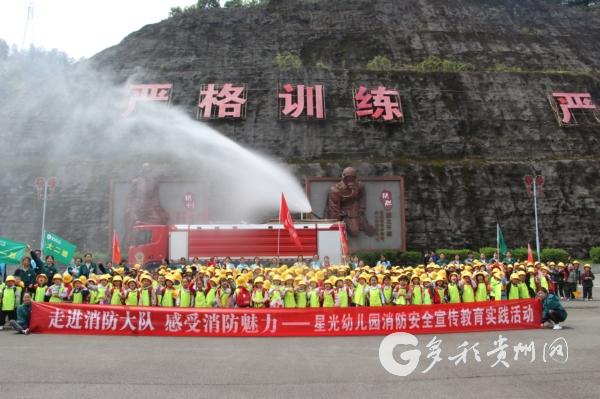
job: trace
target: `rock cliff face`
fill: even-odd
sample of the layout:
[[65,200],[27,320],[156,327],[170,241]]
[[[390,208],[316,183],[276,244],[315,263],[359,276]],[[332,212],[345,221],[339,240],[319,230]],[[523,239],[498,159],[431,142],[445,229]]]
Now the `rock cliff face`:
[[[405,175],[407,194],[407,247],[414,250],[434,247],[478,247],[495,243],[495,223],[500,220],[509,246],[522,246],[535,239],[532,203],[522,179],[526,174],[545,176],[544,195],[539,201],[542,247],[561,246],[580,254],[600,241],[600,128],[559,128],[545,96],[552,91],[589,92],[600,101],[600,11],[552,6],[541,0],[446,0],[382,0],[272,1],[268,7],[252,9],[218,9],[172,18],[132,33],[119,44],[96,55],[90,62],[102,71],[112,73],[120,83],[136,72],[139,82],[168,81],[174,84],[173,103],[195,116],[199,85],[206,83],[241,82],[249,85],[246,121],[212,123],[213,127],[243,145],[280,157],[291,166],[300,180],[307,176],[339,176],[344,166],[356,165],[362,175]],[[130,178],[139,165],[110,163],[99,160],[80,162],[78,176],[60,189],[62,214],[48,220],[53,229],[87,237],[80,246],[104,249],[107,242],[109,177]],[[26,161],[9,167],[12,178],[21,183],[2,195],[0,234],[16,237],[33,235],[36,227],[22,230],[22,222],[36,219],[32,171]],[[326,89],[327,120],[323,122],[282,121],[277,118],[277,84],[285,82],[323,83]],[[359,124],[353,118],[352,88],[361,84],[399,88],[406,120],[401,125]],[[473,64],[470,72],[417,72],[408,70],[368,71],[365,65],[376,56],[384,56],[399,65],[414,65],[431,56]],[[297,70],[281,70],[275,62],[277,54],[287,52],[298,55],[304,66]],[[521,72],[490,72],[504,67],[522,68]],[[69,164],[54,168],[68,174]]]

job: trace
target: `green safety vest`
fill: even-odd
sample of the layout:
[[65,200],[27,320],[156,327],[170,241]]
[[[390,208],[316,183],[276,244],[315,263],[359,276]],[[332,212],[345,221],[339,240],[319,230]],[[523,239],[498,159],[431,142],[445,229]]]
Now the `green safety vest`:
[[271,302],[274,302],[281,299],[281,295],[280,286],[273,286],[272,289],[272,294],[270,298]]
[[417,285],[413,287],[412,294],[412,304],[415,305],[419,305],[423,304],[422,295],[422,287]]
[[[15,286],[11,287],[4,287],[2,294],[2,302],[1,311],[14,311],[16,308],[16,294],[17,290]],[[4,321],[2,319],[2,324]]]
[[353,303],[358,306],[365,306],[365,297],[364,288],[365,286],[361,284],[358,284],[355,289],[353,297]]
[[406,288],[399,288],[398,291],[398,295],[395,300],[395,304],[398,305],[406,305]]
[[74,292],[73,291],[72,302],[74,304],[82,304],[83,302],[83,295],[81,289],[80,291]]
[[47,286],[41,287],[42,286],[38,286],[36,289],[35,293],[34,298],[33,300],[36,302],[44,302],[45,300],[45,293],[47,289]]
[[427,287],[423,287],[423,291],[424,295],[423,304],[427,305],[431,305],[433,301],[432,300],[429,288]]
[[442,287],[437,287],[435,288],[437,291],[440,299],[440,303],[442,303],[444,302],[445,294],[445,289]]
[[141,292],[141,305],[144,306],[151,306],[151,299],[150,290],[151,289],[142,287]]
[[285,292],[284,299],[284,307],[287,308],[295,308],[296,306],[295,294],[292,290]]
[[191,307],[191,292],[182,288],[180,288],[179,295],[179,306],[182,307]]
[[263,294],[262,288],[260,289],[255,289],[252,294],[252,300],[254,309],[255,308],[262,308],[266,305],[261,301],[264,299]]
[[478,283],[475,296],[477,302],[483,302],[488,300],[488,293],[487,288],[485,283]]
[[64,287],[61,285],[59,289],[58,296],[59,297],[53,296],[51,296],[49,300],[50,303],[59,303],[63,302],[62,297],[62,295],[64,291]]
[[449,303],[461,303],[459,287],[455,284],[451,282],[448,286],[448,289]]
[[106,296],[106,293],[107,287],[99,285],[97,288],[98,292],[97,293],[97,303],[104,300]]
[[206,299],[207,307],[214,307],[216,295],[216,289],[215,287],[211,287],[206,295]]
[[511,283],[511,285],[510,289],[508,293],[508,299],[511,300],[519,299],[520,297],[520,283],[517,284]]
[[468,303],[474,302],[475,300],[474,295],[474,291],[472,285],[470,283],[463,285],[463,291],[462,298],[463,302]]
[[318,289],[311,289],[309,292],[309,299],[310,307],[312,308],[316,308],[320,307],[319,295],[318,294]]
[[328,291],[325,290],[324,292],[323,299],[323,307],[326,308],[334,307],[335,303],[332,290],[328,292]]
[[529,291],[527,286],[525,282],[520,282],[519,285],[519,295],[521,299],[529,299],[530,297]]
[[110,305],[122,305],[121,297],[120,294],[121,294],[120,291],[115,288],[113,288],[113,291],[110,302]]
[[227,303],[230,296],[230,294],[229,294],[223,290],[220,296],[219,301],[220,307],[227,307]]
[[296,293],[296,307],[299,308],[306,308],[307,304],[307,295],[306,291],[300,291]]
[[501,300],[502,294],[502,282],[493,278],[491,283],[492,287],[492,291],[494,298],[494,300]]
[[374,287],[370,287],[369,290],[369,306],[382,306],[380,291],[378,287],[372,288]]
[[545,289],[548,290],[549,288],[548,282],[545,276],[541,276],[540,279],[540,286]]
[[125,305],[132,306],[137,306],[138,304],[138,294],[137,290],[133,291],[129,291],[126,298]]
[[164,292],[160,299],[160,306],[165,307],[174,307],[173,292],[175,292],[175,289],[171,288],[165,288]]
[[196,291],[194,301],[194,307],[197,308],[205,308],[209,307],[207,303],[206,296],[204,292],[200,290],[201,291]]
[[349,306],[349,302],[348,293],[345,287],[340,289],[336,293],[339,299],[338,304],[339,302],[339,307],[347,307]]
[[390,286],[384,286],[383,289],[383,293],[386,303],[391,303],[392,297],[392,287]]
[[532,276],[530,279],[529,285],[531,289],[535,292],[537,291],[537,287],[534,276],[533,278]]

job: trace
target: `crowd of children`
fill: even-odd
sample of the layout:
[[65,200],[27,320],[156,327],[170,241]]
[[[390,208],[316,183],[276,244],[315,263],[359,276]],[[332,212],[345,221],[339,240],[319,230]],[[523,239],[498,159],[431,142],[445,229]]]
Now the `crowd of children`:
[[[498,263],[484,264],[476,261],[472,264],[459,264],[439,265],[432,263],[415,267],[405,267],[380,265],[372,267],[364,266],[354,269],[347,265],[332,266],[316,270],[302,262],[271,268],[222,268],[197,264],[171,268],[164,265],[153,271],[145,271],[137,264],[129,270],[122,267],[112,269],[112,274],[105,274],[74,277],[67,272],[50,276],[40,272],[35,278],[35,284],[25,287],[19,277],[9,276],[0,287],[0,326],[7,319],[15,319],[17,307],[26,291],[34,302],[143,306],[218,308],[309,308],[325,307],[428,305],[446,303],[477,302],[496,300],[533,298],[541,287],[553,293],[555,288],[550,275],[554,270],[564,268],[563,264],[522,263],[506,264]],[[583,271],[589,271],[591,266],[586,264]]]

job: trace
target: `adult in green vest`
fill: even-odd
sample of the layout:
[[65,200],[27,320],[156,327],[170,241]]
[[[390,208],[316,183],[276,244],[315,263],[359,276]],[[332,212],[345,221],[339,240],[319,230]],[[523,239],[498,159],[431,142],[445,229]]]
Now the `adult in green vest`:
[[450,276],[450,280],[448,284],[447,291],[448,289],[448,303],[456,304],[461,302],[460,289],[458,282],[459,277],[457,273],[452,273]]
[[41,273],[36,276],[36,284],[33,290],[33,300],[36,302],[42,302],[46,301],[46,294],[48,277],[45,274]]
[[462,280],[461,284],[462,290],[462,302],[466,303],[470,303],[475,302],[475,296],[471,278],[471,272],[466,271],[462,273]]
[[344,278],[338,277],[335,284],[335,297],[336,301],[335,306],[345,308],[349,306],[349,297],[347,289],[344,284]]
[[296,307],[299,308],[306,308],[308,303],[307,289],[307,285],[305,281],[301,278],[298,278],[296,282],[297,284],[295,295],[296,295]]
[[367,275],[362,273],[357,276],[357,283],[354,289],[353,298],[353,304],[356,306],[366,306],[366,287]]
[[507,299],[510,300],[515,300],[520,299],[520,279],[518,274],[513,272],[510,276],[510,281],[507,285],[506,287],[507,295]]
[[423,292],[421,284],[421,281],[419,276],[413,276],[411,280],[411,303],[414,305],[422,305],[423,303]]
[[7,277],[4,285],[0,291],[0,330],[4,330],[4,325],[7,319],[10,320],[16,320],[16,311],[20,303],[21,298],[20,291],[16,285],[16,279],[13,275]]
[[47,288],[46,296],[50,296],[49,303],[60,303],[64,301],[65,291],[63,283],[63,277],[60,273],[54,274],[52,280],[54,284]]

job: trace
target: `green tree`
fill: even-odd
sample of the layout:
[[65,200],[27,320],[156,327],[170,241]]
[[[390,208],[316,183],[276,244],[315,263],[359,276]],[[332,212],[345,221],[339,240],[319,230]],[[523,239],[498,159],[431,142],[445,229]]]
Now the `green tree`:
[[199,9],[212,8],[220,8],[220,4],[219,0],[198,0],[196,7]]

